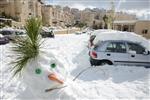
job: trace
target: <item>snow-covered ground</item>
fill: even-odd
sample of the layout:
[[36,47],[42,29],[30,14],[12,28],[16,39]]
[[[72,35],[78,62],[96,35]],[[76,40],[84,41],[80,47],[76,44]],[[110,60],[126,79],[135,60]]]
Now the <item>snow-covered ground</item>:
[[[49,92],[48,92],[50,96],[49,100],[86,100],[115,99],[129,99],[133,100],[136,99],[141,100],[150,99],[150,79],[149,77],[150,73],[150,69],[147,69],[143,67],[129,66],[107,66],[109,65],[92,67],[90,69],[84,72],[74,81],[73,80],[79,72],[88,67],[90,67],[87,45],[88,38],[89,36],[85,34],[83,35],[77,35],[71,34],[73,35],[57,35],[55,39],[48,38],[45,40],[43,48],[51,52],[53,52],[56,57],[64,59],[66,63],[68,73],[68,77],[66,83],[65,81],[65,85],[67,85],[67,87]],[[11,44],[6,44],[8,45],[0,45],[0,80],[0,88],[1,90],[0,99],[3,100],[45,100],[40,98],[36,98],[30,91],[19,79],[15,78],[11,78],[12,73],[10,73],[10,66],[7,64],[12,60],[10,56],[9,57],[9,52]]]

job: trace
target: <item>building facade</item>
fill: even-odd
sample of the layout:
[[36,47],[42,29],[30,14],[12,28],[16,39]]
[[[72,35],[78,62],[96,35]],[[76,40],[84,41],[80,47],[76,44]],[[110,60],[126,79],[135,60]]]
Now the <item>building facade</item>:
[[114,21],[114,26],[112,27],[116,30],[123,31],[134,32],[145,37],[150,39],[150,20],[125,20],[127,21],[123,20],[125,21]]
[[20,24],[24,25],[26,21],[30,16],[34,16],[37,17],[42,18],[41,9],[43,2],[42,4],[41,0],[1,0],[0,3],[0,15],[1,17],[10,18],[16,21],[22,23]]
[[47,26],[51,26],[52,24],[53,8],[53,6],[49,5],[43,5],[42,8],[42,19],[43,25]]
[[43,25],[48,26],[54,26],[58,27],[56,26],[66,27],[67,25],[71,25],[73,21],[74,15],[73,17],[73,13],[72,15],[70,11],[68,8],[63,9],[62,7],[58,6],[47,5],[43,5],[42,10],[43,21]]
[[88,9],[81,11],[80,21],[83,23],[86,23],[88,27],[89,26],[92,26],[94,22],[95,18],[94,17],[94,13],[92,12]]

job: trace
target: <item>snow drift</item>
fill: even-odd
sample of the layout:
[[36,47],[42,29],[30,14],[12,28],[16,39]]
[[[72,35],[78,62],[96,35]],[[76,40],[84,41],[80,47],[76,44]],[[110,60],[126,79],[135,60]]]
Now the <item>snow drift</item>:
[[[90,67],[87,45],[87,43],[89,36],[85,35],[57,35],[55,39],[52,39],[46,38],[44,46],[48,53],[49,51],[51,56],[55,57],[56,64],[59,60],[61,67],[63,63],[63,65],[67,71],[65,72],[68,72],[66,81],[64,85],[68,86],[67,87],[59,89],[54,90],[45,94],[47,96],[38,96],[38,95],[37,91],[30,90],[30,88],[22,83],[21,80],[15,79],[10,81],[10,78],[11,74],[9,71],[10,67],[7,63],[6,61],[11,61],[11,58],[8,56],[9,48],[11,44],[0,46],[0,54],[1,54],[0,58],[1,70],[0,69],[1,75],[1,79],[0,84],[1,92],[0,99],[19,100],[28,100],[26,99],[35,100],[47,99],[58,100],[82,100],[82,99],[86,100],[113,99],[119,100],[120,99],[133,99],[131,100],[137,99],[141,100],[150,98],[149,93],[149,88],[150,90],[149,83],[150,79],[149,78],[149,73],[150,69],[147,69],[143,67],[131,66],[100,66],[92,67],[79,76],[76,81],[73,81],[74,78],[79,72],[88,67]],[[44,61],[40,61],[43,66],[48,65]],[[46,58],[50,55],[45,54],[44,56],[43,54],[44,59],[48,59]],[[41,85],[45,85],[44,81],[40,81]],[[28,74],[31,79],[27,82],[33,81],[31,76]],[[40,86],[35,88],[39,89],[43,87],[45,87],[39,85]],[[36,80],[35,85],[36,85],[40,84]],[[49,61],[54,61],[52,60],[46,60]],[[64,69],[62,69],[63,73]],[[34,93],[35,91],[36,95]]]

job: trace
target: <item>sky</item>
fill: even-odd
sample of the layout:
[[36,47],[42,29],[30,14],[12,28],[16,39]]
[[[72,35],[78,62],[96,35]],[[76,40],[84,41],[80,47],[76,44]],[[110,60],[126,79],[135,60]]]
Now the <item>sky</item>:
[[[145,19],[150,20],[150,0],[113,0],[115,5],[115,10],[118,11],[122,11],[133,14],[136,14],[138,18],[143,19]],[[45,0],[46,4],[59,5],[64,6],[68,6],[72,8],[77,8],[81,10],[82,10],[86,8],[99,8],[110,9],[111,6],[110,1],[113,1],[111,0]]]

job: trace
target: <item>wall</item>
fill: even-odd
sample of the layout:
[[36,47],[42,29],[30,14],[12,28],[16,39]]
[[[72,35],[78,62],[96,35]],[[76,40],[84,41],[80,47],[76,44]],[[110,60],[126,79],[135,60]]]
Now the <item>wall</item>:
[[66,29],[58,31],[54,31],[54,34],[72,34],[80,30],[79,28],[75,28],[71,29]]
[[52,6],[48,5],[50,6],[42,6],[42,21],[44,26],[52,26],[52,11],[53,13],[52,8],[53,10]]
[[[148,21],[137,21],[135,25],[135,31],[134,32],[143,36],[150,39],[150,20]],[[143,34],[142,32],[144,29],[148,30],[148,33],[147,34]]]

